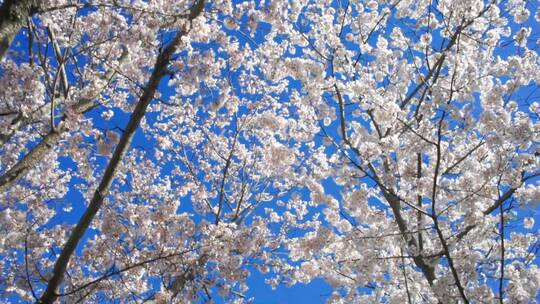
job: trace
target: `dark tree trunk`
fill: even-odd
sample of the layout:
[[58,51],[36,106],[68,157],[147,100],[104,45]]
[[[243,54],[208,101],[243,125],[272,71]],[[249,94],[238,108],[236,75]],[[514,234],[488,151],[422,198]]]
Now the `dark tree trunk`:
[[5,0],[0,7],[0,60],[5,57],[6,53],[10,46],[12,41],[19,31],[26,24],[28,16],[31,16],[36,9],[35,0]]

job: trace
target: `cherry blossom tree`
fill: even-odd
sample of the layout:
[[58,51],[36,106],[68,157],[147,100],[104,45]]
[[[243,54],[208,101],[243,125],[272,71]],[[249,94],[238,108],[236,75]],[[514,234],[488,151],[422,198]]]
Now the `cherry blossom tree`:
[[[539,15],[530,23],[530,8],[537,11],[538,3],[485,1],[393,1],[389,3],[368,1],[357,4],[347,2],[328,7],[307,3],[292,11],[295,26],[287,37],[289,51],[302,53],[283,62],[284,73],[302,82],[302,90],[298,92],[298,102],[313,111],[312,119],[319,120],[325,148],[317,157],[321,165],[313,174],[315,187],[311,189],[310,203],[324,205],[323,217],[316,229],[306,231],[305,235],[287,240],[288,259],[297,263],[290,266],[284,260],[281,272],[288,283],[305,282],[323,276],[335,289],[330,302],[488,303],[495,302],[526,303],[537,296],[540,275],[535,254],[538,247],[538,234],[526,229],[533,229],[532,218],[523,218],[524,210],[536,215],[539,200],[539,144],[538,103],[532,100],[539,83],[538,41],[531,40],[531,25],[538,27]],[[335,183],[339,193],[332,195],[323,185],[328,178]]]
[[332,303],[528,303],[538,295],[540,275],[536,253],[540,246],[536,223],[540,198],[539,93],[539,1],[405,1],[192,1],[72,0],[3,1],[0,7],[0,294],[8,299],[40,303],[67,302],[204,302],[219,298],[229,302],[252,302],[247,281],[253,271],[264,273],[270,286],[304,284],[321,277],[335,290],[327,300]]

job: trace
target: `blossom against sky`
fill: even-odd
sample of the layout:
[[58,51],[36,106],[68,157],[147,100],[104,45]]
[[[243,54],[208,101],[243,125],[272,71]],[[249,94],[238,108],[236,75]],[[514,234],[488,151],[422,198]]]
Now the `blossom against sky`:
[[[0,10],[0,41],[12,41],[0,54],[0,278],[0,294],[11,302],[136,302],[375,303],[526,302],[537,297],[540,284],[538,264],[539,140],[539,1],[241,1],[60,1],[4,1]],[[9,6],[21,14],[4,14]]]

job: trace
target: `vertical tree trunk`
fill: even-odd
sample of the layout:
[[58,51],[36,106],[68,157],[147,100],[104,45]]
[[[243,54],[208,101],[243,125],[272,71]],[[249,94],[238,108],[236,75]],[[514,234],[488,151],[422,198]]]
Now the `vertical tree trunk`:
[[26,23],[28,17],[32,14],[36,7],[35,0],[5,0],[0,7],[0,60],[4,58],[10,46],[12,41],[19,31]]

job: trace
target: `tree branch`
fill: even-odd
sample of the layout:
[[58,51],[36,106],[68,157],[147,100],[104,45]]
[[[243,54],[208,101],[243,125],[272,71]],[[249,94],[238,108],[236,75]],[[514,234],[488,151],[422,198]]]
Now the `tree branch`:
[[4,0],[0,8],[0,61],[4,58],[14,38],[20,30],[26,23],[29,16],[36,11],[38,1],[34,0]]
[[[45,135],[41,141],[34,147],[16,164],[0,177],[0,193],[4,191],[20,179],[27,171],[35,166],[51,149],[57,145],[63,133],[68,131],[70,131],[64,128],[56,128]],[[94,100],[100,93],[93,97],[81,99],[73,108],[73,112],[80,114],[84,113],[94,108],[95,105]],[[116,73],[111,68],[104,78],[108,81],[104,88],[111,82]],[[49,105],[39,110],[43,113],[51,111],[52,104],[47,104]],[[17,127],[22,127],[31,121],[21,120],[17,122]],[[126,50],[119,59],[120,62],[124,61],[127,55],[127,51]],[[64,121],[68,119],[67,115],[64,115],[60,121]],[[7,133],[7,140],[13,134],[13,130],[9,133]],[[4,143],[0,139],[0,146]]]
[[[49,281],[46,289],[40,300],[41,303],[53,303],[58,296],[57,290],[61,283],[72,255],[94,217],[101,207],[106,196],[113,181],[117,170],[123,157],[126,153],[150,102],[153,98],[157,90],[162,77],[166,75],[169,62],[180,44],[182,38],[187,32],[183,30],[178,32],[171,42],[163,50],[158,56],[148,83],[133,112],[122,136],[106,169],[102,179],[91,200],[87,209],[72,232],[61,252],[54,266],[53,275]],[[191,9],[189,16],[190,21],[196,18],[203,10],[205,0],[198,0]]]

